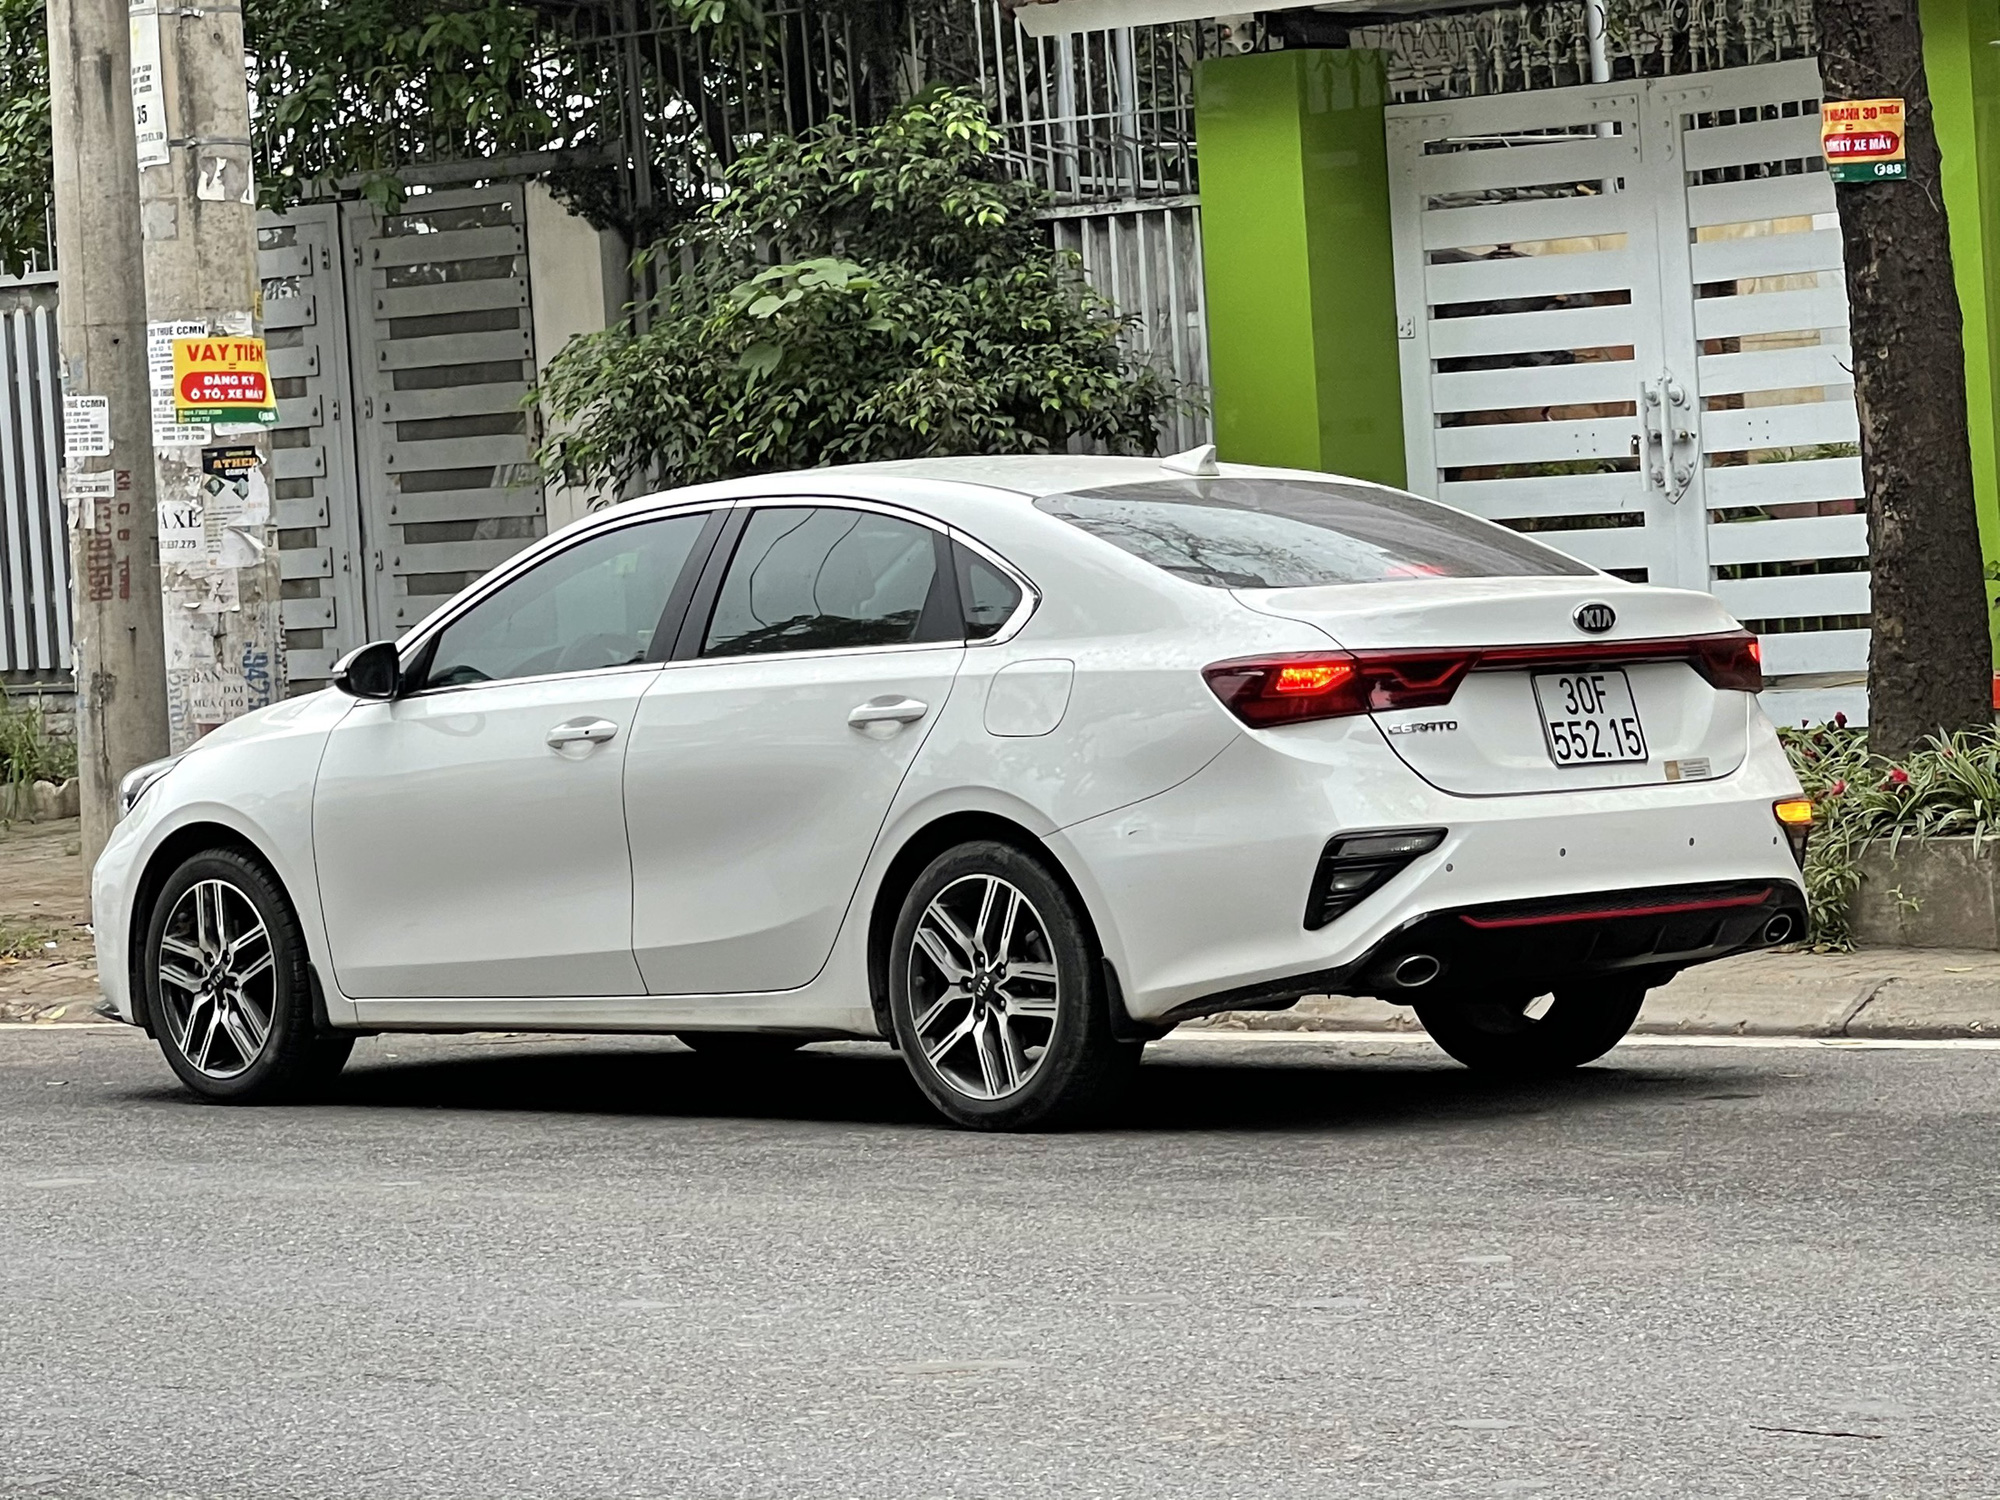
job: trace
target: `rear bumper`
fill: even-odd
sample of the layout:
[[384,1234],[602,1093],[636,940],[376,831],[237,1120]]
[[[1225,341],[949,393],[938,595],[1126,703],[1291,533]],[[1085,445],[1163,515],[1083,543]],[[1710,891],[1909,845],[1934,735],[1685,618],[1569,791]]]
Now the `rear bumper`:
[[[1798,869],[1771,803],[1797,793],[1797,781],[1768,730],[1735,774],[1703,782],[1487,798],[1458,798],[1426,784],[1396,758],[1371,723],[1245,738],[1176,789],[1050,836],[1086,896],[1134,1020],[1162,1025],[1223,1009],[1283,1006],[1299,996],[1332,992],[1414,995],[1379,983],[1379,965],[1434,941],[1459,982],[1611,974],[1658,975],[1758,945],[1772,916],[1790,914],[1796,938],[1804,907]],[[1307,925],[1307,900],[1330,835],[1353,830],[1446,829],[1445,840],[1326,926]],[[1713,890],[1755,901],[1706,913],[1605,914],[1606,903],[1661,890]],[[1490,908],[1502,919],[1553,914],[1576,919],[1480,927]]]
[[1516,986],[1539,990],[1624,976],[1657,985],[1682,968],[1792,940],[1805,931],[1806,905],[1800,888],[1787,882],[1763,880],[1651,887],[1490,904],[1426,914],[1406,921],[1347,966],[1265,987],[1268,992],[1207,998],[1186,1008],[1189,1015],[1208,1012],[1219,999],[1241,1008],[1287,1004],[1304,993],[1338,993],[1409,1002],[1473,986],[1494,991]]

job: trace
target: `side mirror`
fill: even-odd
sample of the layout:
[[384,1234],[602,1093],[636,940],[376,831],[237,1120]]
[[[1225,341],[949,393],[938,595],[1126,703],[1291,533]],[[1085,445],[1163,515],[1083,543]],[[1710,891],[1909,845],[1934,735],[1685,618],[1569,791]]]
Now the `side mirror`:
[[359,647],[336,662],[332,670],[332,684],[340,690],[359,699],[382,700],[395,698],[402,685],[400,659],[396,643],[388,641],[378,641]]

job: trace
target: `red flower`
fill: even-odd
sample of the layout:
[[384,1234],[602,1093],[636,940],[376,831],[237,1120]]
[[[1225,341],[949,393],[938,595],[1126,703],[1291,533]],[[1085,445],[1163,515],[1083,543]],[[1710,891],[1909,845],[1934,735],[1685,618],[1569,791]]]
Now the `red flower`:
[[1834,717],[1834,723],[1836,727],[1844,729],[1847,725],[1847,717],[1844,712],[1837,712]]
[[1907,784],[1910,778],[1907,771],[1899,766],[1891,769],[1888,779],[1889,783],[1899,787]]
[[1843,794],[1847,788],[1847,782],[1843,779],[1839,779],[1829,788],[1829,796],[1837,797]]

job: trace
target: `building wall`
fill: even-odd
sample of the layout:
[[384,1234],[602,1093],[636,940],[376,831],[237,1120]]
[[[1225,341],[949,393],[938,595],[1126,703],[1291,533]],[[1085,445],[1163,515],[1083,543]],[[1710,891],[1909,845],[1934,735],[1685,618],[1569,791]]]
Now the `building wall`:
[[[526,221],[534,348],[538,373],[576,336],[598,331],[617,321],[630,297],[628,267],[630,253],[618,233],[598,230],[559,204],[541,182],[530,182],[526,189]],[[595,497],[588,491],[552,484],[546,490],[547,526],[551,532],[589,512]]]
[[1401,485],[1405,467],[1383,113],[1387,97],[1380,55],[1363,50],[1293,50],[1204,60],[1197,75],[1196,130],[1203,171],[1202,243],[1216,442],[1223,459],[1326,470]]

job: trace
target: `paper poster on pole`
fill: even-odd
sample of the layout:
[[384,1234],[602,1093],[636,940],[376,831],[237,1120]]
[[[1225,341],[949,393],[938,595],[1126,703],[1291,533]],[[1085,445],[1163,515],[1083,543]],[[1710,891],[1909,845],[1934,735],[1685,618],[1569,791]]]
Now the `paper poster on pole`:
[[177,422],[203,419],[214,425],[275,424],[279,414],[268,373],[264,340],[256,337],[213,337],[205,334],[197,337],[175,337],[172,342],[173,400]]
[[130,47],[130,88],[134,120],[138,165],[142,168],[169,164],[171,157],[168,138],[158,17],[153,0],[133,0],[129,7]]
[[67,395],[63,396],[63,455],[68,462],[89,458],[107,456],[112,452],[109,400],[105,396]]
[[1901,97],[1852,101],[1826,101],[1822,107],[1822,154],[1832,179],[1837,183],[1906,179],[1905,102]]
[[208,444],[212,438],[212,429],[209,423],[199,421],[181,422],[176,413],[173,345],[176,338],[206,336],[210,331],[207,322],[199,320],[151,322],[148,326],[148,369],[153,443],[156,448]]
[[205,507],[197,496],[184,498],[161,498],[158,503],[158,555],[162,566],[203,564],[206,560],[207,551]]

